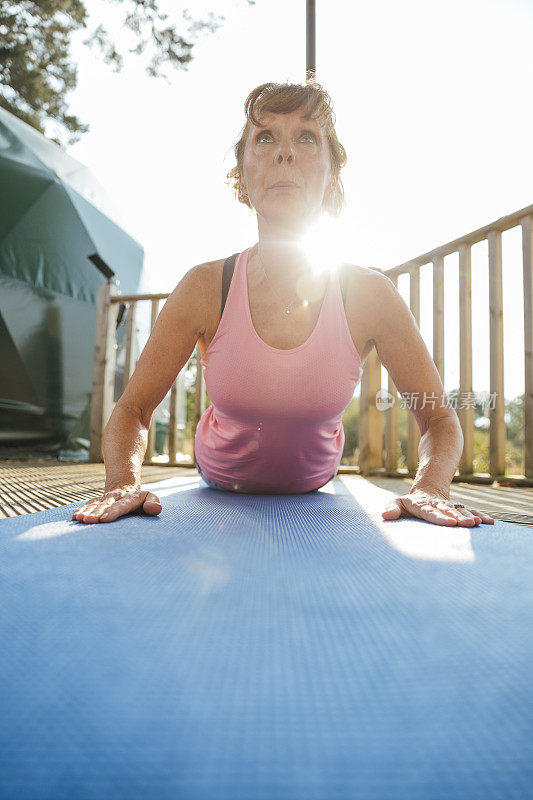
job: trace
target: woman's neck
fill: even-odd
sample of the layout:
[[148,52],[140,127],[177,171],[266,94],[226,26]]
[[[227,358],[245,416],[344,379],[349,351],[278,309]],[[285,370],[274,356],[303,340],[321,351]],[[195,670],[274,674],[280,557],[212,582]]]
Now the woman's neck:
[[308,261],[299,243],[294,243],[283,241],[265,241],[260,239],[252,248],[252,255],[257,259],[261,266],[269,275],[278,276],[283,280],[284,276],[288,283],[290,275],[295,278],[303,272],[309,269]]
[[271,279],[276,281],[278,285],[291,287],[302,273],[309,271],[309,263],[301,244],[303,231],[279,228],[258,224],[258,242],[252,247],[251,254],[253,260],[257,262],[259,271],[264,270]]
[[250,250],[248,261],[248,273],[250,285],[269,296],[276,300],[277,304],[286,303],[292,307],[292,318],[308,315],[316,302],[321,302],[326,286],[325,276],[314,273],[310,264],[299,243],[260,239]]

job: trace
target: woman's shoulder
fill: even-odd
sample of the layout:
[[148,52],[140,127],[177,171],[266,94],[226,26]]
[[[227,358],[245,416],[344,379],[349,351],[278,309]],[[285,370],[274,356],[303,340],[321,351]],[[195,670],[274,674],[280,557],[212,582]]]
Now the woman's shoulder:
[[346,309],[358,319],[377,320],[388,313],[394,302],[394,296],[397,295],[397,290],[390,278],[380,269],[349,264],[345,264],[347,277],[346,301]]
[[200,263],[190,268],[189,272],[192,273],[196,280],[201,281],[207,281],[212,280],[221,273],[224,264],[225,258],[217,259]]
[[359,277],[363,279],[367,278],[372,279],[372,276],[377,275],[375,274],[381,275],[385,274],[378,268],[370,267],[366,267],[349,263],[344,263],[340,266],[342,270],[346,270],[350,276]]
[[374,297],[376,293],[380,294],[386,283],[391,283],[390,279],[378,268],[367,267],[356,265],[349,263],[344,263],[341,267],[341,274],[346,275],[348,294],[355,294],[360,297],[369,293]]
[[220,313],[223,268],[226,257],[198,264],[190,268],[188,272],[189,279],[194,283],[197,295],[201,300],[203,307],[208,329],[214,324],[218,324]]
[[198,287],[207,299],[213,293],[220,293],[220,286],[223,267],[225,258],[200,263],[189,268],[186,274],[187,279]]

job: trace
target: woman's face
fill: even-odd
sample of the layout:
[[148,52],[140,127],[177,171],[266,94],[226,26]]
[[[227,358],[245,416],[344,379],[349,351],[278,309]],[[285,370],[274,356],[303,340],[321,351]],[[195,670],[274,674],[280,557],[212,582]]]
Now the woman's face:
[[305,119],[305,108],[286,114],[265,113],[261,119],[262,125],[252,127],[247,136],[243,160],[243,171],[244,185],[250,201],[258,216],[275,225],[300,227],[311,222],[320,215],[325,192],[332,179],[330,152],[325,132],[316,119]]

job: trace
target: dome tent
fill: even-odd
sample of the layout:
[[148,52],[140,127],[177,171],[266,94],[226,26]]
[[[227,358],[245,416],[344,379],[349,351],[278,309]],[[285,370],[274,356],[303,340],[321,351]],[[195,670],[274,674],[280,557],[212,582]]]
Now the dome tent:
[[106,280],[118,280],[122,292],[140,292],[143,275],[143,249],[115,220],[104,191],[89,170],[27,124],[0,108],[0,441],[15,442],[33,441],[64,442],[84,411],[86,416],[91,390],[96,308],[98,285]]

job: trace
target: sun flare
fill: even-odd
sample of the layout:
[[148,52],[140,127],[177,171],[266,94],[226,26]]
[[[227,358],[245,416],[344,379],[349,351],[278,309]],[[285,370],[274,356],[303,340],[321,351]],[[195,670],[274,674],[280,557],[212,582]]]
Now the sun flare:
[[345,247],[343,232],[338,220],[325,215],[323,215],[304,235],[300,241],[300,245],[311,266],[314,276],[325,275],[345,261],[344,255]]

